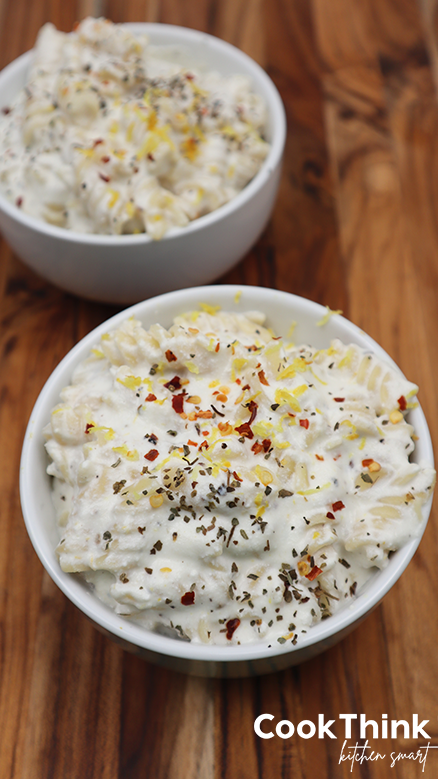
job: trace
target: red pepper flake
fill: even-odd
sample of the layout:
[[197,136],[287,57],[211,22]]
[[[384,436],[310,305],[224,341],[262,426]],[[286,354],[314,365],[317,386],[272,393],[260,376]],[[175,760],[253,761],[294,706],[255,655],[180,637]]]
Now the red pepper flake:
[[95,425],[91,423],[87,423],[86,426],[85,430],[85,434],[89,434],[90,431]]
[[155,159],[153,155],[151,154],[153,153],[149,153],[148,152],[147,157],[150,161],[155,161]]
[[154,449],[151,449],[148,453],[144,455],[144,458],[148,460],[149,461],[153,461],[157,458],[159,454],[158,450]]
[[147,397],[145,399],[146,402],[152,402],[156,400],[157,399],[155,395],[153,393],[149,393]]
[[168,362],[170,362],[177,361],[177,358],[171,350],[166,350],[165,355]]
[[94,148],[98,146],[99,145],[104,143],[103,139],[98,139],[94,141],[93,146]]
[[197,446],[197,443],[193,441],[190,438],[187,442],[188,445],[193,446]]
[[271,447],[271,440],[269,439],[264,439],[261,443],[257,441],[255,442],[251,448],[252,451],[256,454],[260,453],[262,451],[266,453],[268,452]]
[[338,501],[332,504],[332,508],[333,512],[335,512],[341,510],[345,508],[345,506],[342,501]]
[[209,445],[207,441],[202,441],[198,448],[198,451],[202,451],[204,449],[208,449],[209,447]]
[[185,593],[184,594],[181,598],[181,604],[187,606],[193,605],[195,600],[195,593],[194,591],[190,591]]
[[181,381],[180,377],[176,376],[174,376],[171,380],[164,384],[164,388],[165,387],[172,391],[175,390],[181,389]]
[[322,573],[322,569],[315,565],[307,575],[306,573],[306,577],[309,581],[313,581],[316,578]]
[[216,353],[219,352],[220,348],[220,343],[219,341],[216,345],[215,350]]
[[407,402],[406,399],[403,395],[398,399],[397,403],[398,402],[400,410],[402,411],[406,410],[407,406]]
[[257,414],[258,406],[258,405],[255,401],[251,400],[248,405],[248,410],[250,411],[251,415],[249,420],[248,423],[250,425],[252,424]]
[[299,422],[300,426],[301,426],[306,429],[310,428],[309,427],[309,420],[307,419],[300,419]]
[[372,458],[370,458],[362,460],[362,467],[366,468],[370,466],[374,461]]
[[260,370],[258,374],[259,379],[261,384],[266,386],[270,386],[268,381],[267,380],[265,375],[264,370]]
[[105,183],[109,183],[111,179],[107,176],[99,172],[99,176]]
[[186,75],[186,79],[190,81],[193,81],[195,77],[194,76],[193,74],[187,73]]
[[5,115],[9,114],[11,111],[12,110],[8,107],[3,107],[2,109],[2,113]]
[[226,637],[229,640],[231,640],[235,631],[239,626],[240,624],[240,620],[239,618],[235,618],[228,621],[227,620],[226,627],[227,630]]
[[345,401],[345,397],[341,398],[342,397],[337,397],[333,398],[335,400],[333,401],[339,402],[343,402]]
[[243,480],[237,473],[235,470],[233,473],[233,476],[237,481],[242,482]]
[[250,390],[251,389],[249,384],[247,384],[242,387],[242,391],[246,390]]
[[324,457],[321,456],[317,454],[315,454],[316,459],[320,461],[324,461]]
[[110,157],[106,155],[101,158],[101,161],[104,163],[106,163],[110,162]]
[[241,424],[240,426],[235,428],[237,432],[239,432],[241,436],[246,437],[251,440],[254,436],[254,435],[253,431],[252,431],[248,422]]
[[16,205],[17,207],[21,207],[23,202],[23,198],[22,197],[18,197],[16,200]]
[[172,406],[175,412],[179,414],[183,413],[184,395],[184,393],[180,393],[179,395],[173,395],[172,398]]
[[335,518],[334,514],[331,512],[327,512],[326,517],[332,520],[336,519]]

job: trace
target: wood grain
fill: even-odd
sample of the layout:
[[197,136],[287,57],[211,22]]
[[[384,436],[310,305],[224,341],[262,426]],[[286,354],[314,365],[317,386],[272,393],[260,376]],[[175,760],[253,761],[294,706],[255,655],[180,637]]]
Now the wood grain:
[[[0,245],[0,451],[3,493],[0,527],[0,778],[5,779],[234,779],[348,779],[351,766],[339,763],[340,740],[257,739],[252,728],[255,717],[265,712],[293,721],[337,718],[341,712],[366,713],[368,718],[411,718],[413,711],[428,720],[433,743],[438,744],[435,684],[438,677],[437,628],[438,586],[436,509],[414,561],[377,610],[351,636],[319,658],[277,675],[243,680],[196,679],[154,667],[126,653],[102,635],[69,603],[45,574],[27,538],[20,511],[18,483],[20,449],[29,413],[43,384],[63,355],[85,334],[117,309],[82,301],[53,288],[28,270],[1,240]],[[116,21],[151,21],[185,25],[215,34],[241,47],[267,69],[283,96],[288,120],[288,138],[279,197],[271,222],[256,246],[221,282],[262,285],[290,291],[343,310],[353,321],[377,339],[421,389],[420,396],[434,440],[438,441],[436,334],[438,330],[438,5],[436,0],[201,0],[50,0],[0,0],[0,67],[31,47],[40,25],[49,20],[66,31],[87,14],[104,14]],[[406,761],[392,769],[383,761],[353,768],[359,779],[418,779],[420,766]],[[415,749],[414,741],[372,742],[380,752]],[[438,754],[432,753],[424,773],[437,776]]]

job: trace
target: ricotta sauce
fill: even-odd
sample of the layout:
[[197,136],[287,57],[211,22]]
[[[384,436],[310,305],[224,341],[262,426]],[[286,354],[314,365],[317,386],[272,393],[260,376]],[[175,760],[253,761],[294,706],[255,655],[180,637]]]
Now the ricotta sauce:
[[262,312],[224,313],[207,304],[177,318],[169,330],[157,324],[147,331],[133,318],[106,334],[74,372],[71,384],[65,388],[45,430],[60,534],[57,551],[63,571],[84,574],[101,598],[119,613],[151,629],[194,642],[233,644],[263,641],[295,644],[310,627],[352,600],[375,571],[387,565],[388,555],[419,533],[423,504],[430,498],[436,474],[431,467],[408,460],[414,449],[413,428],[404,417],[416,404],[417,388],[395,368],[357,346],[334,341],[327,350],[294,345],[265,327]]

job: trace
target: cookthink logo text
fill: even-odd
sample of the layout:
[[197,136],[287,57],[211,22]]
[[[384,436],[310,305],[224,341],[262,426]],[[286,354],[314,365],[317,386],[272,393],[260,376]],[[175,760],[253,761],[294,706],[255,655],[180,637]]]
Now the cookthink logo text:
[[[275,722],[274,714],[265,713],[257,717],[254,723],[254,730],[257,736],[265,740],[277,737],[287,739],[297,736],[304,739],[319,738],[339,739],[333,729],[334,728],[342,734],[343,742],[338,763],[350,761],[350,768],[352,772],[355,765],[382,760],[388,760],[391,768],[401,761],[416,761],[424,770],[429,749],[437,749],[438,745],[433,747],[430,742],[430,736],[426,730],[429,720],[425,719],[421,720],[418,714],[413,714],[410,720],[402,719],[389,719],[387,714],[383,714],[380,721],[368,719],[365,714],[340,714],[337,719],[326,719],[324,714],[319,714],[317,722],[310,720],[302,720],[297,725],[286,719]],[[388,754],[375,751],[368,743],[368,738],[385,740],[401,738],[413,740],[427,740],[427,744],[419,744],[417,748],[408,752],[392,752]],[[358,741],[351,743],[353,727],[359,734],[359,740],[366,740],[361,745]]]

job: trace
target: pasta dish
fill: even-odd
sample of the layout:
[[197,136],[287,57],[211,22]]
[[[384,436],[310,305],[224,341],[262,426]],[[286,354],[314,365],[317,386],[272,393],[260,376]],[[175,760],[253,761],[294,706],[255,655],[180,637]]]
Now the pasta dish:
[[149,45],[145,36],[134,36],[126,27],[101,19],[87,18],[70,34],[58,32],[52,24],[46,24],[39,33],[27,84],[0,119],[0,187],[4,194],[25,212],[50,224],[83,233],[128,234],[147,232],[153,239],[160,239],[173,227],[181,227],[231,201],[258,172],[270,148],[265,139],[266,107],[261,97],[252,91],[249,77],[237,74],[227,77],[205,70],[201,63],[183,64],[180,59],[190,60],[187,54]]
[[431,467],[409,461],[415,445],[415,432],[405,417],[416,404],[417,387],[403,377],[399,370],[359,347],[334,340],[326,350],[294,344],[270,331],[261,312],[225,313],[207,304],[176,318],[169,330],[157,324],[146,330],[133,318],[103,336],[86,360],[79,365],[53,413],[46,434],[60,534],[57,551],[63,571],[82,574],[106,603],[130,620],[189,641],[223,644],[263,641],[296,644],[304,632],[352,600],[377,568],[384,568],[391,554],[419,532],[422,506],[430,498],[436,475]]

